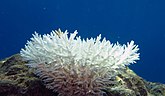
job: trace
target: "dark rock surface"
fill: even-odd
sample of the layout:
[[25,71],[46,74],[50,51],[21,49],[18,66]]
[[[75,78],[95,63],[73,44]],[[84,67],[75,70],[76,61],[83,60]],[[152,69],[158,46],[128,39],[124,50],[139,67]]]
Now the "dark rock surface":
[[[45,87],[42,83],[41,79],[40,81],[33,73],[33,70],[28,68],[29,67],[25,66],[26,62],[24,61],[22,61],[22,59],[19,54],[17,54],[10,57],[0,61],[0,96],[57,96],[58,94],[53,92]],[[105,91],[108,95],[109,96],[165,96],[165,85],[163,84],[158,83],[154,83],[146,81],[142,78],[137,75],[131,70],[128,67],[123,73],[117,76],[116,77],[117,84],[109,87]]]
[[21,55],[18,54],[14,55],[1,61],[0,62],[0,96],[56,96],[57,94],[52,92],[52,91],[47,89],[43,86],[41,81],[33,74],[32,70],[28,70],[30,69],[26,66],[25,65],[26,62],[22,61],[20,56]]

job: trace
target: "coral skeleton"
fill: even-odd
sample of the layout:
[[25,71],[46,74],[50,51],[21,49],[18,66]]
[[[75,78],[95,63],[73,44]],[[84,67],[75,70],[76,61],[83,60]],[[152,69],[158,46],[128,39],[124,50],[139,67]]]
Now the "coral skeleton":
[[79,36],[77,36],[77,30],[72,33],[68,34],[67,29],[64,33],[59,29],[54,31],[49,34],[45,34],[42,36],[35,32],[31,40],[27,42],[24,49],[21,49],[20,53],[24,60],[28,61],[27,65],[31,67],[36,69],[35,73],[43,82],[47,88],[51,89],[55,92],[59,92],[59,96],[102,96],[105,94],[104,90],[109,86],[114,83],[113,81],[114,77],[129,65],[136,62],[136,60],[139,60],[138,45],[135,45],[133,40],[125,45],[121,45],[117,42],[118,43],[113,44],[105,38],[101,38],[101,34],[95,38],[91,38],[83,39]]

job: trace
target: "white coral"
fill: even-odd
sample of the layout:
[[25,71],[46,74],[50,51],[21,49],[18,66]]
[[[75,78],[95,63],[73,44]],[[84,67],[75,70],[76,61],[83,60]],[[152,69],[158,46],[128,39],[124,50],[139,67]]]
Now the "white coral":
[[[37,33],[33,34],[33,38],[31,38],[31,41],[28,41],[26,46],[25,44],[25,49],[21,49],[20,53],[22,57],[26,60],[30,61],[29,65],[33,67],[35,67],[37,63],[38,64],[44,63],[48,65],[52,62],[59,62],[57,63],[64,66],[67,64],[72,64],[74,61],[74,64],[80,64],[83,66],[88,66],[96,68],[106,68],[113,69],[125,67],[125,65],[129,65],[131,63],[136,63],[135,59],[136,60],[139,60],[139,53],[136,53],[139,49],[137,45],[134,45],[134,41],[132,41],[126,45],[120,45],[119,43],[113,44],[108,40],[107,41],[104,37],[102,41],[101,38],[101,34],[95,38],[86,39],[86,40],[80,38],[82,37],[78,36],[75,35],[77,35],[77,31],[76,31],[68,36],[68,34],[67,29],[64,33],[60,29],[58,30],[53,31],[49,34],[46,34],[42,36]],[[51,65],[52,68],[55,65]]]
[[122,69],[126,66],[132,63],[136,63],[135,60],[139,60],[139,53],[136,53],[139,49],[137,45],[134,45],[134,41],[132,41],[126,45],[121,45],[118,43],[112,45],[109,41],[104,38],[101,41],[101,35],[97,36],[97,38],[83,39],[82,40],[80,36],[76,36],[78,31],[76,31],[69,36],[67,31],[63,32],[59,29],[51,32],[51,33],[42,36],[37,33],[33,34],[33,38],[25,44],[25,49],[21,49],[20,53],[24,60],[30,61],[28,65],[37,69],[35,73],[45,84],[47,88],[51,89],[56,92],[57,92],[62,96],[103,96],[103,94],[107,94],[103,91],[112,84],[114,84],[114,78],[118,73],[122,72]]

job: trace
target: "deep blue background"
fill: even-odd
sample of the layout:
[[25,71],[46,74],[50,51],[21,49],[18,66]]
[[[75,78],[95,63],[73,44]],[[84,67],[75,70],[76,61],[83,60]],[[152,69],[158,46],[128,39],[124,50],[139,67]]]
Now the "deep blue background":
[[140,61],[136,64],[130,66],[137,74],[141,76],[147,80],[165,83],[165,21],[165,0],[0,0],[0,59],[11,55],[19,52],[21,48],[23,48],[27,40],[33,35],[30,35],[36,31],[41,34],[48,33],[52,30],[59,28],[63,30],[67,29],[69,32],[73,32],[74,30],[78,30],[80,35],[84,38],[89,37],[95,37],[99,34],[101,34],[112,42],[114,43],[118,41],[122,44],[128,42],[126,41],[134,40],[136,44],[138,44],[140,48]]

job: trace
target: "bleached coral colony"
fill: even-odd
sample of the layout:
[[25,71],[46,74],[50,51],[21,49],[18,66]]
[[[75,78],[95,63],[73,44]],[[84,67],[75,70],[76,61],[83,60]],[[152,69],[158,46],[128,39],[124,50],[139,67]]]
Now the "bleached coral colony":
[[137,51],[139,50],[138,45],[134,45],[134,41],[132,41],[126,45],[120,45],[119,43],[113,44],[108,40],[104,38],[102,39],[100,35],[95,38],[85,39],[81,39],[81,36],[76,36],[78,32],[76,31],[68,35],[67,31],[63,32],[59,29],[51,32],[50,34],[46,34],[42,36],[35,32],[31,40],[27,42],[24,49],[21,49],[20,53],[24,60],[30,61],[27,65],[31,67],[36,69],[36,75],[41,79],[42,79],[46,87],[54,91],[59,93],[59,95],[64,96],[89,96],[93,95],[98,96],[105,94],[104,90],[108,85],[113,83],[112,80],[120,71],[126,68],[126,66],[132,63],[136,63],[136,60],[139,60],[139,54]]

